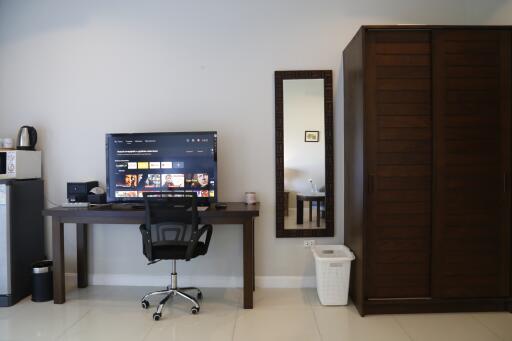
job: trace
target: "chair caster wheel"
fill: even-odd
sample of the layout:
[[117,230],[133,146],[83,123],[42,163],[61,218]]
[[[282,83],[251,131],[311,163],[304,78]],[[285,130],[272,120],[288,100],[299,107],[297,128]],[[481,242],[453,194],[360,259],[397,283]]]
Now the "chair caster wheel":
[[147,300],[143,300],[141,303],[142,308],[144,309],[148,309],[150,306],[149,302]]
[[197,295],[197,299],[200,300],[204,299],[203,298],[202,292],[199,292]]
[[153,316],[153,320],[155,321],[159,321],[161,318],[161,313],[154,313]]
[[192,307],[191,310],[192,314],[196,315],[197,314],[198,314],[200,309],[196,307]]

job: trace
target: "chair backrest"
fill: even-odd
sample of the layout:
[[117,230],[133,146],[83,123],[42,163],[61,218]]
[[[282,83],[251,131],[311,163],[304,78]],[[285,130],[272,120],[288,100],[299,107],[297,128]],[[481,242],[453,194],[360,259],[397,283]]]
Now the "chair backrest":
[[199,217],[197,209],[197,198],[196,193],[174,191],[170,192],[158,192],[144,193],[144,197],[146,217],[146,227],[151,235],[151,240],[153,243],[161,241],[174,241],[181,244],[190,240],[193,232],[197,231],[199,222]]

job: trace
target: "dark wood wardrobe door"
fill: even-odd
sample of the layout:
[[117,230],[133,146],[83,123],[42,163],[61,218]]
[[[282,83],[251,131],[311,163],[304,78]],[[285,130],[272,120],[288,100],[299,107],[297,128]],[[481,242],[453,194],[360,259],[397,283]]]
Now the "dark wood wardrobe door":
[[507,296],[509,287],[510,231],[510,103],[511,59],[510,50],[511,40],[510,33],[504,30],[438,30],[433,34],[434,134],[435,185],[434,202],[432,294],[436,297],[492,297]]
[[368,210],[367,247],[367,277],[366,282],[368,298],[393,298],[428,297],[430,293],[430,260],[432,164],[431,61],[431,36],[429,31],[390,31],[369,31],[367,36],[366,85],[365,90],[367,119],[366,146],[368,180],[367,197]]

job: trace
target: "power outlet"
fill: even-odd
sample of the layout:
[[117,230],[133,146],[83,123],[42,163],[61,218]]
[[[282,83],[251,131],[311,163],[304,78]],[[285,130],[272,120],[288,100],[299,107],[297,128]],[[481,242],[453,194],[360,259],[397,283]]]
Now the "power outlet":
[[304,240],[304,247],[311,247],[315,245],[315,240]]

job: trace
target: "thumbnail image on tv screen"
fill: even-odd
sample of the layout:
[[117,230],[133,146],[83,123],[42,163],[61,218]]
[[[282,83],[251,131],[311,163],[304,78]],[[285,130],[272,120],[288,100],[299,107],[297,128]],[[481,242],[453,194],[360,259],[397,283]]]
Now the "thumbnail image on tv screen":
[[204,204],[217,201],[217,132],[190,132],[176,133],[167,133],[106,134],[107,175],[107,201],[112,202],[131,202],[142,201],[144,192],[179,191],[188,191],[197,193],[199,203]]

